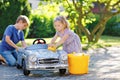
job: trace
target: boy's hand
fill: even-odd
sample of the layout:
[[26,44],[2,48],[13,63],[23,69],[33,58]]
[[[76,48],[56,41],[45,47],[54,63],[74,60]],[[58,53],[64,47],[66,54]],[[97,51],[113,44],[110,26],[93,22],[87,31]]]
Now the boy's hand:
[[14,48],[16,49],[17,52],[19,48],[19,47]]
[[22,47],[17,47],[16,50],[16,51],[26,49]]

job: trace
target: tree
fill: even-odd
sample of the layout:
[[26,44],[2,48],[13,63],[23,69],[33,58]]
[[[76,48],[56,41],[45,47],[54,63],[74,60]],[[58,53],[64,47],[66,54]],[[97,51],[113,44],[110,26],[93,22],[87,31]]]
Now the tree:
[[0,0],[0,40],[2,38],[4,31],[7,26],[11,24],[14,24],[16,20],[19,15],[25,15],[29,17],[31,9],[30,4],[29,5],[28,0]]
[[[58,0],[60,1],[53,0],[49,1],[52,2],[50,1],[54,2],[53,1],[59,4],[59,3],[63,6],[64,6],[65,9],[68,13],[69,18],[74,24],[76,33],[78,34],[81,39],[83,34],[84,35],[87,37],[88,41],[88,42],[92,42],[94,43],[98,42],[99,39],[103,32],[104,31],[106,22],[113,16],[118,15],[120,12],[120,0]],[[92,31],[88,30],[86,27],[87,22],[88,23],[91,23],[95,21],[96,20],[96,16],[95,15],[99,16],[97,17],[98,19],[98,23],[93,27]]]
[[[75,0],[72,0],[74,6],[76,11],[77,11],[79,16],[78,17],[77,24],[78,22],[78,30],[77,28],[78,33],[81,33],[81,30],[87,37],[89,42],[98,42],[99,39],[105,28],[105,25],[106,23],[111,17],[116,15],[120,13],[119,5],[120,1],[118,0],[114,1],[116,0],[112,1],[114,0],[97,0],[97,2],[96,2],[98,7],[97,6],[98,10],[98,13],[99,17],[100,17],[98,22],[93,29],[91,33],[88,29],[86,29],[82,23],[82,19],[85,17],[88,17],[90,13],[94,13],[92,11],[93,8],[96,8],[93,6],[89,7],[88,6],[87,13],[84,7],[85,2],[86,4],[90,6],[91,5],[87,4],[89,2],[86,0],[82,1],[82,0],[78,2],[80,3],[79,5],[76,1],[75,3]],[[96,0],[94,0],[89,4],[93,4],[93,1],[94,1]],[[111,11],[114,9],[116,11]],[[92,8],[90,7],[94,7]]]

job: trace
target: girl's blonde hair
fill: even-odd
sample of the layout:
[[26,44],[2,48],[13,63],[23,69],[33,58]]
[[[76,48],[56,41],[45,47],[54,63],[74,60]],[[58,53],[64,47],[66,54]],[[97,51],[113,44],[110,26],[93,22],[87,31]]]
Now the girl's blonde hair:
[[58,16],[54,19],[54,23],[57,21],[59,21],[67,27],[65,28],[69,28],[69,24],[67,20],[64,16]]
[[27,23],[29,27],[30,23],[30,22],[27,16],[23,15],[21,15],[17,18],[16,22],[17,24],[20,20],[24,23]]

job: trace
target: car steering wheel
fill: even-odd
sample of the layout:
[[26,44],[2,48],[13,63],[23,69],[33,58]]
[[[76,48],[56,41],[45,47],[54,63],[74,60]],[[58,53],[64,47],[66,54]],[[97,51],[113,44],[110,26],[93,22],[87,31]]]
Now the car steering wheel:
[[33,44],[46,44],[46,41],[44,39],[40,38],[36,39],[33,41]]

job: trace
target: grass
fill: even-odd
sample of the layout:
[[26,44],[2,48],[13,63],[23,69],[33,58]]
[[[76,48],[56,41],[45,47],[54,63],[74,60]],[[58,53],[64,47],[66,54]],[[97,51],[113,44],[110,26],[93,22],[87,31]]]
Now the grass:
[[[108,36],[101,36],[101,37],[98,42],[99,43],[93,44],[88,45],[90,46],[86,46],[89,44],[82,43],[82,46],[84,50],[91,48],[101,48],[115,46],[120,46],[120,37]],[[25,39],[25,40],[27,44],[28,45],[32,45],[33,41],[37,38],[34,38],[30,39]],[[47,44],[50,43],[51,38],[43,38],[46,40]],[[20,46],[21,46],[19,42],[17,45]]]
[[101,43],[105,45],[118,46],[120,46],[120,37],[107,36],[102,36],[100,40],[99,39],[99,43]]
[[86,50],[90,48],[94,49],[95,48],[102,48],[114,46],[120,46],[120,37],[110,36],[101,36],[101,37],[98,42],[99,43],[93,44],[83,44],[83,49]]
[[[37,38],[34,38],[30,39],[32,38],[29,38],[25,39],[25,40],[27,44],[28,45],[32,45],[34,40]],[[47,44],[50,43],[51,38],[42,38],[45,39],[45,40]],[[20,42],[16,45],[21,46]]]

